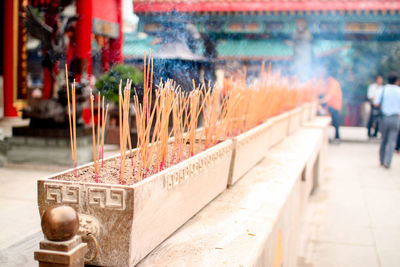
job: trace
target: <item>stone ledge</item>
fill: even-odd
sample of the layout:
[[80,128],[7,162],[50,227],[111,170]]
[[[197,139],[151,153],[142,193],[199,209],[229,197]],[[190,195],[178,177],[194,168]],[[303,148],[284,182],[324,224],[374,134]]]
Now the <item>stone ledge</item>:
[[[60,138],[32,137],[28,136],[26,137],[18,136],[14,136],[16,137],[12,137],[6,138],[6,141],[11,147],[16,146],[29,146],[27,147],[36,146],[40,147],[47,146],[62,147],[66,147],[66,148],[70,147],[70,139],[68,138]],[[84,137],[78,137],[76,141],[77,141],[77,146],[81,146],[90,145],[92,141],[91,136],[86,136]]]
[[[44,137],[20,136],[7,137],[4,141],[0,141],[0,167],[7,161],[13,163],[23,163],[30,162],[28,163],[52,164],[70,166],[71,164],[70,138]],[[82,136],[77,138],[77,157],[78,164],[83,164],[93,160],[92,149],[92,136]]]
[[[274,258],[275,248],[283,253],[282,259],[284,266],[295,266],[296,260],[296,248],[297,234],[300,222],[299,218],[305,207],[304,199],[307,199],[307,192],[304,188],[306,183],[302,181],[302,175],[305,168],[316,147],[321,144],[323,133],[322,129],[301,129],[273,148],[265,159],[248,173],[232,187],[218,197],[201,211],[139,263],[138,266],[155,266],[159,264],[166,266],[272,266]],[[310,177],[306,177],[306,182],[314,181]],[[280,248],[278,238],[283,242]]]
[[[13,145],[8,149],[7,154],[7,161],[13,163],[23,163],[27,162],[32,163],[39,163],[48,165],[52,164],[70,166],[72,165],[70,146],[45,146]],[[85,146],[77,146],[77,160],[79,165],[89,162],[93,160],[92,147],[90,144]]]

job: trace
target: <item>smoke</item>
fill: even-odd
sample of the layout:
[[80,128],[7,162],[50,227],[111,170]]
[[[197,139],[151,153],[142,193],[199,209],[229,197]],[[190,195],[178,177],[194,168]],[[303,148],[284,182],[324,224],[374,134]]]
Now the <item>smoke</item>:
[[[377,73],[381,73],[384,77],[390,70],[400,70],[400,43],[395,40],[396,36],[383,32],[369,33],[363,32],[363,17],[354,16],[354,20],[360,20],[360,28],[356,35],[346,31],[344,18],[347,14],[335,15],[316,13],[309,16],[296,14],[283,17],[279,15],[254,14],[190,15],[194,13],[181,13],[172,11],[171,13],[163,13],[158,16],[150,16],[141,22],[143,27],[138,27],[143,30],[146,23],[152,22],[162,24],[161,28],[153,32],[155,36],[161,40],[159,44],[175,42],[184,43],[194,55],[203,56],[205,60],[195,60],[199,65],[193,64],[184,64],[178,60],[174,63],[160,60],[154,65],[158,70],[156,75],[164,79],[171,78],[181,81],[183,89],[191,90],[191,78],[201,81],[204,76],[213,81],[215,76],[196,74],[203,71],[205,65],[209,64],[208,69],[214,72],[223,70],[226,76],[242,75],[245,66],[249,83],[258,79],[261,63],[272,64],[272,70],[280,73],[285,76],[296,76],[298,81],[306,81],[320,77],[322,68],[326,70],[327,74],[338,80],[342,87],[344,104],[343,116],[347,115],[349,106],[356,108],[364,102],[368,85],[373,82]],[[252,33],[257,27],[262,27]],[[374,15],[370,14],[372,20]]]

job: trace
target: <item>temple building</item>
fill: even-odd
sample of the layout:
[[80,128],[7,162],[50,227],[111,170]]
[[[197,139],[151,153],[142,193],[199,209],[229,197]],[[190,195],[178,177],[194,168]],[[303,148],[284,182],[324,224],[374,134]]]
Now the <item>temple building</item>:
[[[199,52],[206,52],[205,47],[213,46],[218,59],[225,60],[240,58],[244,60],[290,60],[299,55],[296,51],[296,42],[304,46],[308,39],[313,40],[313,53],[319,55],[324,54],[324,41],[329,40],[338,41],[325,50],[343,48],[344,41],[359,40],[395,41],[400,39],[400,1],[390,1],[380,0],[374,1],[362,0],[346,1],[342,0],[308,1],[297,0],[277,1],[264,0],[260,1],[226,1],[222,0],[210,1],[174,1],[166,0],[156,1],[134,0],[134,11],[140,18],[139,30],[150,35],[148,45],[153,45],[155,50],[157,50],[154,39],[165,34],[168,24],[177,22],[188,25],[194,25],[199,31],[204,41]],[[292,39],[295,44],[283,41]],[[134,51],[131,56],[127,50],[127,57],[134,56]]]
[[[134,12],[139,18],[139,32],[146,33],[135,37],[127,36],[124,45],[124,58],[128,63],[140,57],[149,46],[156,52],[160,47],[165,37],[175,25],[188,29],[195,27],[202,38],[187,41],[195,53],[205,57],[216,65],[216,69],[222,69],[230,74],[246,65],[249,78],[256,77],[262,61],[272,62],[273,69],[277,69],[286,75],[296,75],[299,80],[307,80],[317,73],[316,69],[325,65],[330,65],[331,69],[339,69],[348,62],[354,66],[352,71],[339,70],[350,77],[341,78],[348,84],[343,84],[346,110],[342,111],[345,117],[344,125],[360,126],[360,110],[365,97],[364,92],[368,86],[357,82],[361,80],[366,81],[367,77],[362,75],[356,76],[362,68],[373,68],[372,60],[378,61],[380,56],[373,51],[368,51],[368,46],[391,48],[394,43],[400,40],[400,1],[378,0],[374,1],[366,0],[313,0],[309,1],[297,0],[276,1],[268,0],[253,1],[231,0],[199,1],[182,1],[162,0],[158,1],[134,0]],[[363,48],[363,54],[357,55],[356,46]],[[352,100],[357,98],[357,104]]]
[[[385,43],[400,40],[400,0],[352,0],[314,0],[310,1],[296,0],[277,1],[267,0],[255,1],[221,0],[211,1],[133,0],[133,10],[140,19],[136,33],[122,34],[122,13],[133,13],[121,8],[123,0],[56,0],[4,0],[0,5],[0,13],[3,17],[0,33],[5,41],[0,44],[0,117],[14,117],[29,100],[32,90],[39,88],[43,99],[48,99],[56,93],[57,79],[63,80],[63,64],[67,63],[74,78],[90,83],[93,75],[97,76],[108,69],[112,64],[122,62],[133,64],[141,61],[144,52],[151,48],[153,55],[160,58],[166,55],[180,60],[201,62],[210,70],[221,68],[233,72],[245,64],[250,77],[257,72],[262,61],[273,62],[273,66],[290,75],[295,74],[300,79],[306,80],[314,74],[315,65],[327,57],[346,57],[353,41],[367,41]],[[37,41],[50,38],[50,42]],[[23,23],[28,17],[29,23]],[[193,63],[186,66],[198,66]],[[175,46],[167,45],[173,42]]]
[[107,71],[111,64],[123,62],[122,49],[122,0],[104,0],[100,1],[90,0],[59,0],[55,1],[45,0],[4,0],[0,5],[1,22],[0,31],[3,41],[0,45],[1,54],[0,59],[0,75],[2,82],[0,89],[0,117],[15,117],[30,98],[33,90],[39,89],[39,97],[43,99],[50,99],[55,93],[58,79],[65,81],[64,65],[68,64],[73,78],[79,81],[84,80],[90,83],[92,74],[97,71],[102,72]]

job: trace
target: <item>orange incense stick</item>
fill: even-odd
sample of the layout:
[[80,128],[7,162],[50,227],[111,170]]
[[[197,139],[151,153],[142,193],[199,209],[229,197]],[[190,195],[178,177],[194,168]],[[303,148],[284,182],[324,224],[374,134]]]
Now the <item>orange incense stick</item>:
[[[102,169],[104,165],[104,146],[105,134],[105,130],[107,122],[108,112],[109,104],[107,104],[105,112],[105,115],[103,111],[103,113],[104,115],[102,121],[102,139],[101,143],[102,161]],[[104,96],[103,98],[103,109],[104,111]]]
[[65,65],[65,75],[66,81],[67,97],[68,109],[69,123],[70,135],[71,153],[73,163],[73,167],[75,171],[76,165],[75,167],[74,152],[74,146],[72,129],[71,114],[70,99],[68,75],[68,68],[66,63]]
[[[95,129],[94,112],[93,101],[94,103],[94,97],[91,91],[90,96],[91,113],[92,127],[92,134],[93,152],[94,164],[94,168],[96,168],[96,165],[95,165],[97,153],[96,152],[96,146]],[[96,171],[95,169],[95,173],[96,175]]]
[[76,92],[75,79],[72,88],[72,102],[73,118],[72,116],[73,126],[73,146],[74,160],[73,158],[74,164],[74,175],[76,178],[77,174],[76,170],[77,164],[77,156],[76,137]]

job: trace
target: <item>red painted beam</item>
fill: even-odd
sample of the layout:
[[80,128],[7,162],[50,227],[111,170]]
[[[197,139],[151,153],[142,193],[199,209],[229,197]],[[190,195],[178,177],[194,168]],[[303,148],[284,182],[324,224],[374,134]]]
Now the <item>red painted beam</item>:
[[223,1],[205,2],[167,2],[134,2],[134,10],[136,13],[151,12],[170,12],[174,10],[180,12],[188,13],[193,12],[238,12],[261,11],[328,11],[333,10],[338,11],[377,10],[400,10],[400,1],[398,0],[388,1],[364,1],[360,0],[356,1],[343,1],[333,0],[319,1],[313,0],[315,1],[270,1],[266,2],[260,1],[255,2],[239,1],[231,1],[227,2]]
[[14,50],[19,48],[15,42],[15,36],[17,33],[17,25],[15,25],[18,20],[14,17],[19,15],[16,9],[18,6],[18,4],[14,4],[14,0],[4,0],[4,36],[7,38],[3,38],[4,46],[3,55],[4,63],[4,117],[17,117],[17,111],[14,106],[14,89],[16,86],[17,81],[16,78],[16,66],[17,62],[14,57],[16,52]]
[[76,33],[76,57],[82,60],[83,66],[82,66],[88,75],[90,79],[92,72],[92,49],[91,45],[92,41],[92,14],[93,4],[92,0],[81,0],[76,2],[76,8],[79,18],[77,22]]
[[110,63],[112,64],[119,63],[123,63],[123,53],[122,49],[123,45],[123,33],[122,28],[123,24],[122,9],[122,0],[114,0],[116,1],[117,15],[117,21],[119,25],[119,35],[118,39],[110,39],[110,51],[109,55]]

